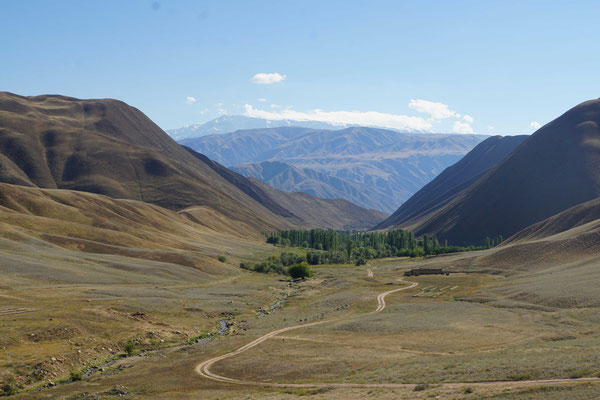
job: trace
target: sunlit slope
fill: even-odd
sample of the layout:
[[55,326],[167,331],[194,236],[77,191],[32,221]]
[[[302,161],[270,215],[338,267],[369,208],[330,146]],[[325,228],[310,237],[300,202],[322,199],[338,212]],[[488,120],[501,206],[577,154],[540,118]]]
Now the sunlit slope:
[[230,218],[253,226],[259,230],[290,225],[284,218],[272,213],[183,149],[140,111],[118,100],[82,100],[60,96],[24,97],[8,93],[0,93],[0,181],[44,188],[61,188],[102,194],[115,198],[138,200],[175,210],[197,205],[209,207]]
[[30,188],[0,183],[0,234],[3,283],[10,281],[99,283],[106,282],[159,282],[163,280],[209,279],[231,273],[234,268],[217,260],[218,256],[243,257],[264,247],[261,236],[250,226],[231,221],[213,210],[199,210],[192,219],[187,211],[180,213],[135,200],[117,200],[101,195],[67,190]]

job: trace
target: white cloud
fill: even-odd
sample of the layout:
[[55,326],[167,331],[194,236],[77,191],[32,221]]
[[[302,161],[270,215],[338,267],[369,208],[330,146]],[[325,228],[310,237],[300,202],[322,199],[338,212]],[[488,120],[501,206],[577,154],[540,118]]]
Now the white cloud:
[[536,121],[532,121],[530,124],[530,126],[534,131],[539,129],[541,126],[541,124],[540,123]]
[[424,100],[416,99],[411,99],[408,105],[408,107],[418,112],[428,114],[434,119],[443,119],[453,117],[460,118],[460,114],[459,114],[454,111],[449,109],[448,105],[441,103]]
[[468,115],[467,116],[466,114],[462,116],[462,119],[468,123],[472,123],[474,122],[474,118],[472,116]]
[[277,73],[258,73],[253,76],[250,81],[253,83],[258,84],[272,84],[281,82],[286,79],[286,75],[284,75]]
[[365,112],[357,111],[325,111],[317,109],[309,112],[301,112],[288,109],[274,111],[258,110],[251,105],[245,104],[245,116],[275,120],[283,120],[288,119],[302,121],[317,121],[340,125],[344,124],[368,126],[375,126],[400,130],[417,131],[426,131],[431,129],[432,124],[423,118],[404,115],[383,113],[372,111]]
[[191,105],[192,104],[196,102],[196,99],[194,97],[190,96],[188,96],[185,101],[186,103]]
[[265,102],[268,100],[265,98],[258,98],[257,100],[260,102]]
[[473,133],[473,129],[469,122],[465,122],[459,121],[455,121],[452,128],[452,132],[456,133],[465,134],[471,134]]
[[223,107],[223,103],[216,103],[217,113],[220,115],[226,115],[228,113],[226,109]]

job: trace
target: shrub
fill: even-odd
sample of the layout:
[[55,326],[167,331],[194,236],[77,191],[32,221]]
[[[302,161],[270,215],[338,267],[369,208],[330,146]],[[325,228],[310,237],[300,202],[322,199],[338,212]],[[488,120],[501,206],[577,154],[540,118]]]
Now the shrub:
[[2,384],[1,389],[2,390],[1,395],[5,396],[9,396],[13,395],[17,393],[17,386],[15,378],[11,376],[7,378],[6,382]]
[[519,381],[530,380],[532,375],[524,373],[520,373],[518,374],[513,374],[508,376],[509,381],[510,380]]
[[73,381],[80,381],[82,378],[82,372],[77,370],[72,370],[70,373],[70,380]]
[[312,276],[312,272],[307,262],[300,262],[302,263],[298,264],[292,266],[288,268],[288,274],[294,279],[303,279]]
[[125,353],[129,356],[133,355],[135,352],[135,344],[133,343],[127,343],[126,345],[125,343],[124,349]]
[[466,394],[470,394],[473,393],[473,389],[471,387],[467,387],[464,389],[464,393]]
[[414,389],[414,391],[423,391],[428,389],[429,387],[429,385],[427,384],[417,384]]
[[366,260],[365,259],[361,257],[362,258],[358,258],[355,264],[357,266],[365,265],[366,264]]
[[592,372],[588,369],[582,369],[574,371],[573,371],[569,374],[569,378],[574,379],[578,379],[587,376],[592,375]]
[[219,256],[218,259],[220,262],[225,263],[227,260],[228,259],[224,256]]

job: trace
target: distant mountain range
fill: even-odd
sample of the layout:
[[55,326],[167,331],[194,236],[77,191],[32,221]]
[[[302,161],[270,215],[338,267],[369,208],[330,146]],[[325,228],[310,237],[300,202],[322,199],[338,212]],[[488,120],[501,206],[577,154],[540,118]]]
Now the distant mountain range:
[[[406,226],[418,235],[433,234],[457,244],[471,244],[481,242],[486,237],[502,235],[505,239],[527,227],[584,202],[600,197],[600,99],[582,103],[536,131],[474,182],[458,192],[436,204],[437,191],[432,191],[432,196],[424,196],[416,205],[434,204],[422,212],[416,208],[408,210],[408,203],[377,227],[389,229]],[[533,227],[521,236],[531,236],[540,229],[555,224],[562,230],[561,223],[573,217],[572,213],[553,219],[540,227]],[[575,224],[568,222],[565,227]]]
[[292,192],[303,192],[320,198],[331,199],[341,198],[346,199],[356,204],[369,204],[371,200],[369,190],[361,185],[350,181],[332,176],[307,168],[302,169],[277,161],[265,161],[256,163],[240,164],[229,168],[245,176],[255,178],[281,190]]
[[181,143],[247,176],[254,177],[283,190],[300,190],[321,197],[330,198],[341,197],[366,208],[391,213],[402,203],[446,168],[459,160],[474,147],[488,136],[481,135],[404,133],[385,129],[361,127],[351,127],[335,131],[297,127],[273,128],[242,130],[231,133],[184,139]]
[[337,125],[316,121],[276,120],[270,120],[239,115],[224,115],[204,123],[188,125],[180,128],[165,130],[169,135],[176,140],[206,136],[206,135],[227,133],[239,130],[296,126],[319,129],[340,129],[349,125]]

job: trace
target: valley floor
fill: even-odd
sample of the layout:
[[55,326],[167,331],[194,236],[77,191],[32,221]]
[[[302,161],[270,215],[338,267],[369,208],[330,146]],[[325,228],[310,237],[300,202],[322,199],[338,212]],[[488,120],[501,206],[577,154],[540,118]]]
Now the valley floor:
[[[138,347],[166,347],[117,360],[84,380],[21,393],[15,398],[103,399],[124,394],[124,398],[183,399],[289,399],[304,395],[314,399],[395,398],[561,399],[566,398],[599,398],[600,321],[597,307],[559,307],[512,296],[531,279],[525,274],[492,274],[475,266],[474,259],[486,256],[486,251],[431,258],[424,260],[392,259],[375,261],[367,266],[317,266],[315,278],[293,284],[279,276],[240,271],[202,285],[184,284],[157,288],[146,285],[98,289],[89,287],[4,291],[2,338],[6,338],[1,367],[15,373],[44,359],[40,366],[63,363],[63,374],[78,363],[95,364],[110,355],[100,350],[111,345],[111,339],[130,331],[130,340],[139,342]],[[199,364],[235,350],[275,330],[283,331],[234,356],[216,361],[208,368],[210,374],[229,378],[229,382],[210,379],[195,372]],[[455,272],[448,276],[423,276],[406,278],[416,286],[400,280],[405,270],[422,266],[440,266]],[[196,334],[218,330],[220,320],[229,322],[228,334],[194,344],[181,344]],[[60,315],[76,307],[79,313],[78,333],[46,327],[53,322],[69,325],[69,317]],[[284,330],[302,323],[307,327]],[[88,339],[80,332],[89,328]],[[244,384],[256,381],[265,385]]]

